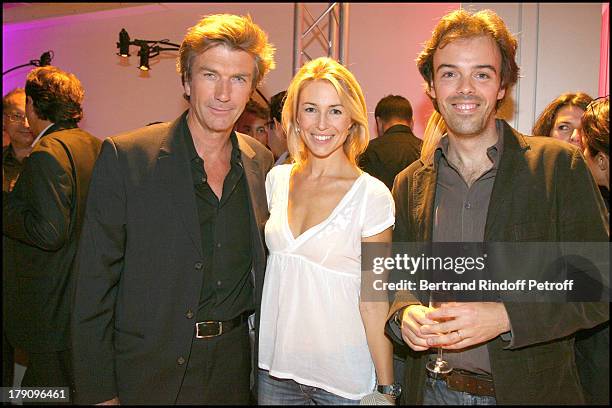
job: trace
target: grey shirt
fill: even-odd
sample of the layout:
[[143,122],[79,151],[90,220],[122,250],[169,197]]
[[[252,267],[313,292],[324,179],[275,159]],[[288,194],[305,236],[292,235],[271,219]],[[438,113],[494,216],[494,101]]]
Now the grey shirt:
[[[492,167],[484,173],[469,186],[454,165],[447,160],[448,154],[448,137],[443,137],[435,153],[435,162],[438,168],[433,218],[433,242],[483,242],[486,222],[490,198],[503,148],[503,139],[501,130],[498,123],[497,129],[498,137],[497,143],[487,149],[487,155],[492,163]],[[491,374],[491,368],[486,343],[475,346],[461,350],[445,350],[445,358],[453,368],[461,369],[480,374]]]

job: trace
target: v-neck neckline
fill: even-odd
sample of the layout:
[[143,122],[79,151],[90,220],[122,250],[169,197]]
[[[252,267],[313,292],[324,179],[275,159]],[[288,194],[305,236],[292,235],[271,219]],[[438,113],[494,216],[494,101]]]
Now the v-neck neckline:
[[303,238],[311,235],[319,229],[326,225],[344,205],[352,195],[357,186],[364,177],[366,173],[362,172],[354,181],[350,187],[338,203],[324,220],[308,228],[296,237],[291,229],[290,225],[288,212],[290,184],[292,171],[295,164],[292,164],[289,169],[289,173],[287,177],[285,197],[285,206],[284,223],[289,237],[292,242],[296,242],[302,240]]

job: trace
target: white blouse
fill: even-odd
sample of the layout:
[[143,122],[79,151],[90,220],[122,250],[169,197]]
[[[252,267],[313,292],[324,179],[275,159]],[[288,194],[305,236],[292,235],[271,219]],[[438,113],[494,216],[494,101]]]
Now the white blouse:
[[358,399],[373,391],[376,379],[374,365],[369,351],[364,327],[359,310],[361,271],[361,238],[378,234],[394,224],[394,204],[391,194],[384,183],[366,173],[360,175],[327,219],[295,238],[289,228],[287,212],[290,174],[293,164],[275,166],[266,177],[266,189],[270,217],[265,227],[265,237],[269,252],[262,299],[259,342],[259,367],[269,371],[273,377],[291,379],[302,384],[320,388],[345,398]]

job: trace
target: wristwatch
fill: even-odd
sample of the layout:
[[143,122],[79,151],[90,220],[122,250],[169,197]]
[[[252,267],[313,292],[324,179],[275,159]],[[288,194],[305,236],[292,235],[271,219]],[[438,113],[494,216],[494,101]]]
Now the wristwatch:
[[398,326],[401,330],[402,324],[403,312],[405,311],[406,307],[403,307],[394,313],[393,320]]
[[377,387],[377,391],[383,394],[390,395],[393,399],[397,399],[401,394],[402,390],[401,386],[398,382],[390,385],[378,385]]

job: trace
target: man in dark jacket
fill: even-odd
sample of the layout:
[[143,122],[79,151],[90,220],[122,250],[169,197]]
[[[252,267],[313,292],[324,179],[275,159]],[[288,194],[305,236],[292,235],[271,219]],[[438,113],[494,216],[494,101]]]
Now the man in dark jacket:
[[24,387],[73,387],[73,375],[71,367],[70,323],[73,282],[73,269],[91,175],[101,144],[100,140],[78,128],[77,124],[82,117],[82,103],[84,92],[80,82],[74,75],[52,66],[33,69],[27,76],[25,89],[27,122],[37,139],[12,192],[3,192],[3,233],[7,236],[4,278],[4,302],[7,336],[13,345],[24,349],[30,357],[22,383]]
[[[432,128],[438,131],[426,134],[421,158],[398,175],[393,188],[396,205],[395,242],[547,242],[606,241],[608,233],[604,205],[578,148],[547,138],[525,137],[501,120],[496,120],[495,114],[507,91],[517,81],[518,69],[515,60],[517,42],[497,15],[487,9],[474,14],[460,9],[443,17],[417,61],[435,109]],[[389,334],[403,341],[412,349],[406,361],[405,387],[402,402],[408,404],[574,404],[585,403],[574,358],[574,332],[602,323],[609,318],[609,304],[599,302],[560,303],[516,301],[517,292],[500,292],[496,300],[451,303],[433,310],[428,308],[426,291],[398,292],[390,313]],[[445,376],[426,373],[427,360],[435,361],[436,347],[451,351],[444,354],[454,370]],[[523,271],[516,267],[514,276]]]
[[388,188],[392,188],[394,179],[397,174],[413,162],[418,159],[421,151],[422,141],[412,133],[413,119],[413,112],[410,102],[404,97],[397,95],[388,95],[380,100],[375,109],[375,116],[378,137],[370,142],[366,150],[360,158],[360,167],[365,171],[384,182]]
[[178,64],[189,109],[172,122],[150,126],[106,139],[94,170],[80,250],[75,298],[73,339],[77,403],[166,404],[248,404],[250,395],[251,352],[248,325],[253,313],[256,330],[261,299],[266,258],[263,239],[263,228],[268,216],[264,179],[274,161],[271,152],[253,138],[232,130],[257,85],[274,65],[273,48],[267,41],[267,35],[250,18],[232,15],[214,15],[205,17],[189,30],[181,46]]

